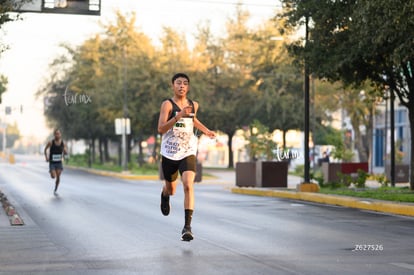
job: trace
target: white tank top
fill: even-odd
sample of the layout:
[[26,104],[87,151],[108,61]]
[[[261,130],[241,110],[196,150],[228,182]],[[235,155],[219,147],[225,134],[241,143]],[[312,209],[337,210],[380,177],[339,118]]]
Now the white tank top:
[[197,151],[197,137],[195,136],[193,131],[194,125],[193,117],[183,117],[174,124],[173,128],[169,129],[166,133],[162,135],[161,148],[161,155],[169,159],[174,160],[180,160],[191,155],[196,155]]

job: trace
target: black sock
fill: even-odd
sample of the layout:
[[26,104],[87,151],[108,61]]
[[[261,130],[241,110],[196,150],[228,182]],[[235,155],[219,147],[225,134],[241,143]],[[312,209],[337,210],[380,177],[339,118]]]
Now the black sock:
[[190,228],[191,227],[191,223],[192,219],[193,210],[189,209],[185,209],[185,226],[186,228]]

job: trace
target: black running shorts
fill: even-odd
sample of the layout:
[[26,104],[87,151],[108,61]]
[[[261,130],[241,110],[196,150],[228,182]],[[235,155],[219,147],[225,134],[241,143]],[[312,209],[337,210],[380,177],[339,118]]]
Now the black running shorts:
[[49,162],[49,170],[50,172],[54,170],[63,170],[63,166],[62,162]]
[[196,172],[196,158],[193,154],[181,160],[172,160],[162,156],[162,169],[165,180],[172,182],[176,180],[178,176],[178,172],[179,172],[181,176],[185,171],[192,171]]

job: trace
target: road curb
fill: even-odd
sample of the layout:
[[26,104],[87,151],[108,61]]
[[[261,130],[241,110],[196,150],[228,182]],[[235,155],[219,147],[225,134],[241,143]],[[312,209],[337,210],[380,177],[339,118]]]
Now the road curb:
[[231,189],[231,193],[260,196],[276,197],[289,199],[300,200],[324,204],[335,205],[346,207],[372,211],[408,216],[414,216],[414,204],[391,202],[376,200],[343,196],[339,196],[305,192],[286,191],[278,190],[271,190],[252,188],[235,187]]

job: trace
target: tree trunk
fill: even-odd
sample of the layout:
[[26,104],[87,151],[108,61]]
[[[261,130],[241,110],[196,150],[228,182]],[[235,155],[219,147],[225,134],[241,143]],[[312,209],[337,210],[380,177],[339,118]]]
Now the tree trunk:
[[106,163],[109,159],[110,160],[108,145],[108,139],[106,138],[104,138],[104,160]]
[[103,145],[103,138],[99,138],[99,158],[100,164],[103,164],[104,162]]
[[95,138],[92,138],[91,142],[92,152],[91,151],[92,155],[92,163],[95,163],[96,161],[96,157],[95,142]]
[[127,146],[127,153],[126,151],[127,157],[127,164],[131,162],[131,149],[132,151],[131,145],[132,135],[127,135],[126,142],[127,140],[126,148]]
[[229,161],[228,168],[234,168],[233,152],[232,149],[232,140],[234,135],[234,131],[232,132],[226,133],[228,136],[228,140],[229,156]]
[[359,123],[352,123],[353,128],[355,137],[355,140],[354,140],[356,148],[358,153],[359,161],[362,162],[367,162],[368,160],[368,154],[363,142],[363,140],[360,129],[359,128]]
[[139,150],[138,155],[138,162],[140,167],[142,167],[144,163],[144,157],[143,153],[142,142],[143,140],[141,135],[139,135],[138,138],[138,146]]

